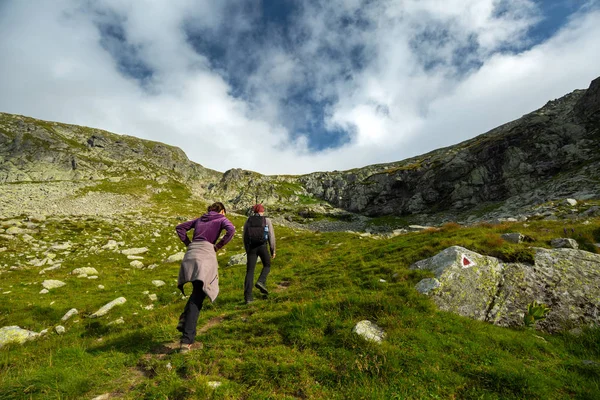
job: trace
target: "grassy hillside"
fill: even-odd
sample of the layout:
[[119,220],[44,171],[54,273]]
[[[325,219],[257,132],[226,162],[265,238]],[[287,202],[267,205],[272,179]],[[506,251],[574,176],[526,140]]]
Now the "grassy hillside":
[[[272,294],[263,300],[257,292],[251,305],[243,304],[244,265],[226,267],[230,256],[243,252],[240,232],[244,218],[231,217],[239,232],[219,256],[221,293],[214,305],[207,301],[199,321],[201,347],[185,355],[175,352],[179,335],[174,327],[186,301],[176,289],[178,262],[164,263],[168,256],[184,249],[173,231],[176,223],[198,215],[204,205],[187,203],[188,194],[183,190],[166,199],[155,197],[156,205],[142,213],[107,217],[53,217],[33,224],[26,240],[0,238],[0,326],[17,325],[37,332],[50,327],[48,335],[22,345],[8,345],[0,350],[0,399],[76,399],[108,394],[107,398],[140,399],[408,399],[442,398],[526,399],[600,398],[600,332],[589,328],[579,335],[568,334],[549,335],[527,329],[506,329],[437,311],[428,297],[418,294],[413,286],[428,273],[408,270],[409,265],[454,244],[509,260],[530,260],[530,246],[549,247],[549,239],[564,235],[564,228],[586,250],[597,251],[593,243],[600,242],[600,218],[587,225],[554,221],[467,227],[449,224],[438,230],[403,235],[390,239],[375,239],[348,233],[314,233],[277,227],[278,249],[268,284]],[[366,342],[351,332],[353,325],[365,318],[377,323],[388,335],[381,345]],[[110,240],[124,243],[118,248],[148,247],[142,262],[155,268],[136,269],[125,255],[101,248]],[[498,235],[515,230],[532,237],[536,242],[517,245],[503,242]],[[97,320],[85,317],[121,295],[128,301]],[[51,257],[62,266],[43,274],[27,262]],[[69,274],[73,269],[88,266],[98,269],[98,279],[79,278]],[[39,294],[44,279],[59,279],[67,285]],[[64,323],[60,318],[73,307],[80,313]],[[60,336],[52,330],[61,323],[67,330]],[[167,284],[156,288],[151,281],[162,280]],[[214,381],[222,383],[215,389],[207,384]],[[125,324],[109,324],[122,317]]]

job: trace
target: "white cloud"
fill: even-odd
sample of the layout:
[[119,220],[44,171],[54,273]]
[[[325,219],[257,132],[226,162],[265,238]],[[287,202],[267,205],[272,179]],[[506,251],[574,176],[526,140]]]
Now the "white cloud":
[[[528,0],[451,0],[368,2],[353,0],[323,2],[315,6],[304,2],[291,27],[294,45],[287,44],[274,33],[253,47],[228,56],[229,64],[216,66],[206,54],[197,54],[185,34],[190,27],[199,35],[212,34],[229,44],[239,35],[248,35],[256,24],[257,12],[243,14],[236,3],[186,0],[146,2],[143,8],[135,1],[101,0],[86,8],[74,0],[58,0],[54,2],[6,1],[0,8],[0,111],[96,127],[180,146],[194,161],[220,171],[237,167],[268,173],[303,173],[318,170],[338,170],[403,159],[421,152],[461,141],[516,118],[576,88],[585,88],[598,73],[600,62],[600,12],[591,10],[574,16],[572,22],[547,41],[522,52],[528,44],[527,29],[540,18],[534,3]],[[309,140],[287,130],[297,122],[317,118],[309,108],[290,107],[287,103],[289,93],[305,88],[309,98],[329,101],[323,123],[329,130],[341,127],[350,131],[351,141],[343,146],[316,153],[309,151]],[[113,55],[130,58],[151,73],[141,86],[138,80],[123,75],[118,62],[108,51],[97,24],[119,26],[128,44],[119,49],[119,41],[111,43]],[[246,55],[256,64],[249,73],[232,68]],[[242,82],[243,97],[229,80],[234,76]],[[342,16],[360,23],[344,25]]]

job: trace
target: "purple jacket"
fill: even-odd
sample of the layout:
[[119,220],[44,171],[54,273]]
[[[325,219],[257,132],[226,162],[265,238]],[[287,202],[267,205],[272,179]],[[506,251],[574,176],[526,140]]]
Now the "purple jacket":
[[[215,245],[216,250],[219,250],[233,238],[235,231],[234,225],[223,215],[214,211],[210,211],[199,218],[177,225],[176,230],[179,237],[186,246],[191,243],[186,232],[193,228],[194,230],[192,242],[206,241]],[[226,232],[225,236],[217,243],[216,243],[223,228]]]

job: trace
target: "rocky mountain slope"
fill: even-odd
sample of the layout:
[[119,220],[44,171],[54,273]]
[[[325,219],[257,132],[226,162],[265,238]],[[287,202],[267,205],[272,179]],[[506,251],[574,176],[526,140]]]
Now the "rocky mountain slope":
[[189,160],[180,149],[163,144],[84,127],[37,120],[16,115],[0,114],[0,183],[69,181],[78,185],[88,185],[132,179],[183,183],[196,195],[207,200],[223,199],[235,210],[242,211],[256,201],[266,203],[273,212],[304,218],[325,215],[351,219],[353,213],[371,216],[408,216],[415,222],[469,221],[475,219],[514,216],[518,214],[534,214],[540,205],[569,197],[581,200],[600,199],[600,78],[594,80],[588,90],[577,90],[559,99],[551,101],[540,109],[465,142],[395,163],[374,165],[347,171],[319,172],[298,176],[266,176],[250,171],[234,169],[221,173],[207,169]]

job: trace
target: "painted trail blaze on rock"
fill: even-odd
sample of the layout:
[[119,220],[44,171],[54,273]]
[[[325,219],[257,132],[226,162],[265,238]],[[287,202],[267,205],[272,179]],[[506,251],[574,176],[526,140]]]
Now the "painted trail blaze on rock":
[[462,258],[462,266],[463,268],[467,268],[475,265],[476,264],[465,255],[463,253]]

